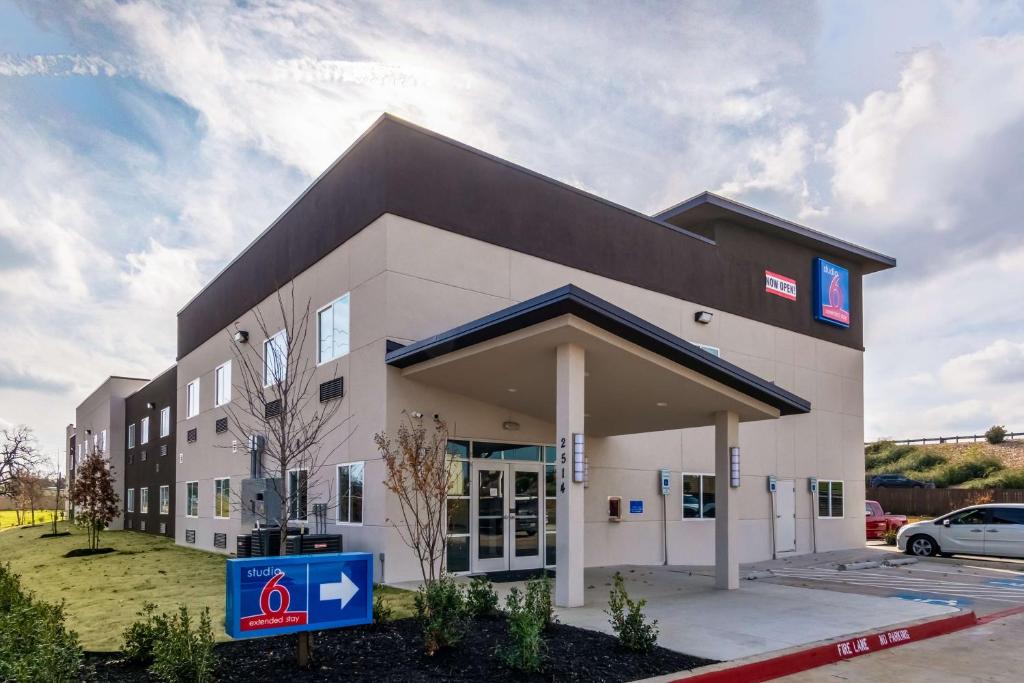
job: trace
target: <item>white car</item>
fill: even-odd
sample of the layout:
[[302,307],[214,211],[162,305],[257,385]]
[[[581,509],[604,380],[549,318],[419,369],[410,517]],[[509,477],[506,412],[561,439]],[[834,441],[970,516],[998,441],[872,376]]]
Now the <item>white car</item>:
[[984,504],[961,509],[933,520],[918,522],[901,526],[897,536],[897,545],[900,550],[912,555],[925,556],[961,554],[1024,558],[1024,504]]

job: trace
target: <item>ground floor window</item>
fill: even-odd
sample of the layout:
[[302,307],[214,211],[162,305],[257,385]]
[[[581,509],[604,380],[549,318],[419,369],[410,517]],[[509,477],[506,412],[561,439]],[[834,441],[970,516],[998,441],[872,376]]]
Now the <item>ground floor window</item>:
[[226,518],[230,517],[230,478],[219,478],[214,480],[215,488],[215,509],[214,516],[218,518]]
[[363,496],[364,462],[343,464],[338,466],[338,510],[337,519],[338,523],[361,524],[363,520]]
[[822,518],[842,518],[844,514],[843,506],[844,494],[844,482],[837,480],[818,480],[818,516]]
[[715,515],[715,476],[711,474],[682,473],[682,511],[684,519],[713,519]]
[[148,509],[149,487],[140,487],[140,513],[144,514],[148,514]]
[[159,511],[161,515],[165,515],[169,514],[169,485],[162,485],[159,489]]
[[191,517],[198,517],[198,512],[199,493],[198,490],[198,481],[186,482],[186,516]]
[[288,485],[287,489],[289,512],[289,519],[300,521],[307,520],[308,471],[304,469],[289,470],[288,477]]
[[452,472],[446,505],[447,545],[446,570],[453,573],[470,571],[470,484],[469,443],[464,441],[449,441],[447,448]]
[[135,491],[131,488],[127,490],[126,501],[126,512],[134,512],[134,495]]

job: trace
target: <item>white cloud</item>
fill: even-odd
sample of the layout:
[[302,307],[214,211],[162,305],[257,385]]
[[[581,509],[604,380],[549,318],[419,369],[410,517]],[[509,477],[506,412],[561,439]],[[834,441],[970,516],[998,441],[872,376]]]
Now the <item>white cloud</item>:
[[979,350],[953,357],[945,362],[941,369],[942,381],[952,390],[958,391],[980,389],[986,392],[1001,393],[1006,391],[1005,385],[1016,385],[1024,392],[1024,342],[1015,342],[1005,339],[998,339],[988,346]]

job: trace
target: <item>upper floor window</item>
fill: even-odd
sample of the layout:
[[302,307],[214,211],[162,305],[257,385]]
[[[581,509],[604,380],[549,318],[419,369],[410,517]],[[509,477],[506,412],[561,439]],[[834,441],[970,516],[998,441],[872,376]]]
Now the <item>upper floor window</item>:
[[189,418],[195,417],[199,412],[199,401],[200,379],[196,378],[186,386],[186,417]]
[[100,435],[99,450],[104,453],[108,452],[107,451],[107,430],[101,430]]
[[140,422],[140,444],[147,444],[149,440],[149,427],[150,419],[148,416],[143,418]]
[[286,378],[287,368],[287,348],[288,340],[284,329],[268,339],[264,343],[264,386],[268,387],[281,382]]
[[135,439],[136,435],[135,433],[136,425],[133,423],[128,425],[127,436],[127,446],[129,449],[135,447]]
[[160,413],[160,437],[166,437],[170,435],[171,419],[170,407],[164,407]]
[[231,362],[229,361],[215,368],[215,405],[220,406],[229,403],[231,399]]
[[349,308],[350,294],[348,293],[318,311],[318,364],[346,355],[349,351],[349,325],[350,317]]

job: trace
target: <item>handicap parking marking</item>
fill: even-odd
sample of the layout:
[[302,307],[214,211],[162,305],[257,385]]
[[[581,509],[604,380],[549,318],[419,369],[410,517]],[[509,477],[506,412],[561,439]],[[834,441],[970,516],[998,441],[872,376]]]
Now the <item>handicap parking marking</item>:
[[1024,589],[1024,580],[1020,581],[1015,581],[1004,579],[991,579],[986,581],[986,585],[1004,587],[1019,589]]
[[951,607],[962,607],[972,605],[974,601],[966,598],[952,599],[934,595],[930,596],[922,593],[898,593],[888,597],[909,601]]

